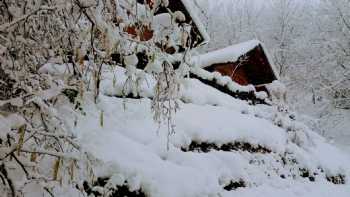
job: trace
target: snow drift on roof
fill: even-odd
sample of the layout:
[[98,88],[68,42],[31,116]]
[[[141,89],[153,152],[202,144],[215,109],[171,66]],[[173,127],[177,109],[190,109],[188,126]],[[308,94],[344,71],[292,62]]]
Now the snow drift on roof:
[[258,46],[262,47],[267,59],[270,64],[273,71],[277,79],[279,79],[279,75],[272,59],[265,47],[263,43],[258,40],[251,40],[242,43],[230,46],[225,48],[210,52],[201,55],[195,56],[192,59],[192,64],[202,68],[208,67],[214,64],[236,62],[240,57],[244,55]]
[[202,67],[202,68],[210,66],[214,64],[220,63],[224,63],[233,62],[237,61],[239,57],[240,57],[248,52],[261,44],[261,42],[257,40],[251,40],[240,44],[234,45],[221,49],[204,54],[197,56],[193,57],[193,60],[196,66]]

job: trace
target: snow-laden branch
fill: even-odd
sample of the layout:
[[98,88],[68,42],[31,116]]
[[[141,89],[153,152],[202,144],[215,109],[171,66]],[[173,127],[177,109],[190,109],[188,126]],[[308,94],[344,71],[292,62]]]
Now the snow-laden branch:
[[0,32],[3,31],[4,31],[14,25],[24,20],[25,20],[31,16],[39,12],[40,11],[48,10],[48,11],[57,9],[57,7],[56,6],[52,7],[44,6],[42,6],[38,8],[29,13],[22,16],[8,23],[2,24],[0,27]]
[[80,146],[72,140],[73,136],[66,135],[62,134],[49,133],[45,132],[37,132],[38,136],[39,135],[50,137],[56,138],[63,139],[65,140],[75,148],[78,150],[80,150]]
[[22,152],[28,153],[32,153],[48,155],[56,157],[64,158],[65,159],[70,159],[77,160],[80,159],[76,156],[72,154],[63,153],[59,152],[43,150],[43,149],[34,150],[24,149],[19,150]]

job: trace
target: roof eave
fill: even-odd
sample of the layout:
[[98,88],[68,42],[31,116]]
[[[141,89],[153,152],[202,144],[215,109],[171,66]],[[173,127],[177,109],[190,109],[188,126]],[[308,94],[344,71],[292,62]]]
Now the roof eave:
[[280,76],[277,68],[272,58],[272,57],[269,52],[266,48],[264,43],[260,42],[260,46],[261,46],[265,55],[267,59],[267,61],[268,61],[275,76],[277,80],[280,80]]
[[191,7],[192,7],[190,1],[188,0],[181,0],[183,4],[188,12],[192,19],[192,20],[196,26],[203,39],[203,41],[202,42],[197,44],[196,47],[202,46],[208,44],[210,41],[210,37],[206,30],[205,26],[204,25],[201,21],[200,19]]

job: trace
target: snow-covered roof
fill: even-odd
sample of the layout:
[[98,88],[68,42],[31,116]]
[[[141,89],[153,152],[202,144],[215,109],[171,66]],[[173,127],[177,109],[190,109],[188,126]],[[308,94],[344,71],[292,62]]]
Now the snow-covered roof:
[[249,41],[234,45],[221,49],[196,56],[195,55],[192,59],[193,64],[199,67],[203,68],[208,67],[215,64],[222,63],[228,63],[235,62],[242,56],[246,54],[250,51],[259,46],[261,46],[267,58],[276,77],[278,80],[279,76],[277,70],[272,60],[272,59],[264,46],[264,44],[258,40],[251,40]]
[[198,29],[199,33],[202,35],[203,39],[203,42],[199,44],[202,45],[204,45],[208,43],[209,43],[210,39],[209,34],[208,34],[204,25],[201,21],[201,19],[200,19],[195,11],[194,6],[192,1],[188,0],[181,0],[183,3],[186,9],[190,15],[193,21]]

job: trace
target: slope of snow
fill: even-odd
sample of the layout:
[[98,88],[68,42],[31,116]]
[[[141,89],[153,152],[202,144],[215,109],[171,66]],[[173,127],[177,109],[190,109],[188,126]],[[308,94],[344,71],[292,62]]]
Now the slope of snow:
[[245,86],[239,84],[233,81],[230,77],[226,76],[222,76],[221,73],[217,72],[210,72],[198,67],[192,67],[190,72],[201,78],[205,80],[214,81],[221,86],[225,87],[226,86],[230,91],[234,92],[238,91],[243,92],[248,92],[255,91],[255,87],[253,85],[249,85]]
[[[70,123],[84,150],[91,154],[103,163],[95,168],[96,177],[112,177],[115,183],[122,184],[126,181],[131,190],[142,189],[148,197],[184,197],[207,196],[214,197],[245,196],[249,197],[258,196],[279,196],[283,195],[289,197],[299,196],[306,197],[336,195],[346,197],[350,195],[350,184],[334,185],[326,180],[326,176],[334,176],[342,174],[349,178],[349,160],[333,146],[327,144],[324,139],[310,130],[300,123],[287,120],[272,107],[266,106],[250,106],[247,102],[235,99],[193,79],[189,79],[184,82],[180,105],[180,109],[174,118],[176,124],[175,133],[170,136],[170,149],[166,150],[167,144],[168,124],[159,125],[153,121],[151,107],[151,100],[147,98],[141,99],[125,99],[113,97],[122,86],[116,81],[114,87],[107,85],[113,81],[113,75],[106,71],[103,75],[105,82],[101,89],[102,93],[97,104],[93,102],[92,95],[86,94],[86,98],[83,104],[84,116],[80,116],[75,112],[70,111],[62,105],[60,112]],[[268,153],[251,152],[243,150],[224,151],[220,150],[212,150],[208,152],[182,151],[193,142],[205,142],[220,145],[237,142],[242,142],[264,147],[272,151]],[[230,181],[244,180],[246,187],[231,191],[227,191],[223,188],[230,184]],[[308,169],[312,173],[317,173],[314,183],[300,176],[300,168]],[[279,128],[275,122],[276,117],[284,121]],[[294,132],[285,131],[287,127],[293,127]],[[76,126],[70,121],[77,118]],[[126,78],[118,77],[122,84]],[[123,72],[119,67],[115,72]],[[288,161],[283,162],[283,158]]]
[[183,87],[181,93],[181,98],[183,102],[188,103],[195,103],[198,105],[204,105],[221,106],[230,107],[238,111],[248,110],[250,107],[246,101],[236,99],[232,99],[232,97],[226,94],[222,93],[218,90],[210,87],[210,86],[204,84],[198,80],[196,79],[186,79],[183,83]]
[[133,76],[128,77],[126,74],[127,70],[121,67],[117,67],[112,71],[105,69],[102,76],[101,87],[101,93],[111,96],[117,96],[121,97],[126,96],[130,94],[135,97],[139,96],[140,97],[153,97],[154,95],[153,88],[156,82],[152,76],[146,74],[139,70],[135,70],[137,77],[131,77]]
[[39,69],[39,73],[44,74],[49,74],[53,76],[58,76],[71,75],[74,73],[74,69],[72,64],[62,64],[48,63],[44,65]]
[[281,196],[286,197],[318,197],[341,196],[348,196],[350,192],[349,187],[336,186],[326,183],[311,184],[299,183],[294,183],[287,186],[281,188],[274,186],[264,186],[255,188],[243,189],[239,191],[232,193],[228,192],[223,195],[223,197],[232,197],[238,195],[241,197],[256,197],[260,196],[279,197]]

